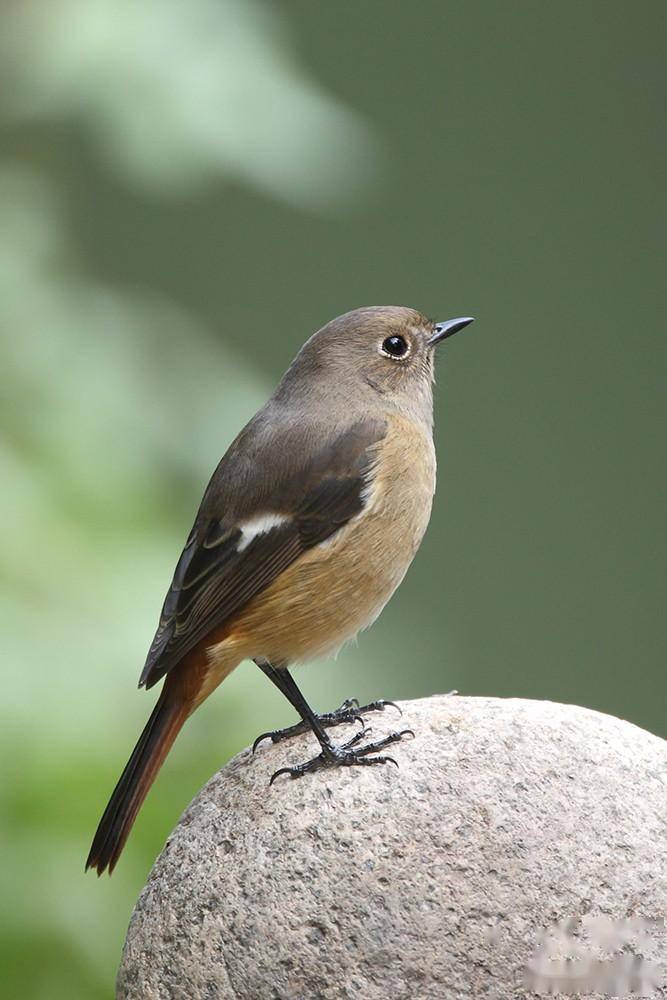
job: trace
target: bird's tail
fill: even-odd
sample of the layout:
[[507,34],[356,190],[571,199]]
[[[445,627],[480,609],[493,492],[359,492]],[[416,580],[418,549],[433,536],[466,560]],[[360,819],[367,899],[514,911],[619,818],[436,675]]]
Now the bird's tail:
[[113,871],[141,806],[178,733],[189,715],[191,706],[184,700],[174,698],[171,692],[164,689],[143,731],[111,797],[97,828],[86,864],[86,869],[95,868],[100,876],[108,867],[109,873]]

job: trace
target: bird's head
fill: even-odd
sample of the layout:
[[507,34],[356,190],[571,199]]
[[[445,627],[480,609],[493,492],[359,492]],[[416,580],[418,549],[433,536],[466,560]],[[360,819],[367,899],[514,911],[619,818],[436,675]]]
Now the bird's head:
[[294,391],[300,383],[309,393],[331,398],[332,393],[354,403],[355,399],[380,398],[384,404],[413,412],[430,420],[435,351],[439,344],[472,322],[472,318],[464,317],[442,322],[433,321],[412,308],[393,306],[360,308],[337,317],[314,334],[302,348],[285,377],[285,388]]

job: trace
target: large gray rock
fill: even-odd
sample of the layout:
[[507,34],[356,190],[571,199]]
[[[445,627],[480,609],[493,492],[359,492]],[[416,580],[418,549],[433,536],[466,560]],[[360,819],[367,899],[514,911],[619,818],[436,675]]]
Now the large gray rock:
[[[659,921],[667,912],[667,743],[626,722],[580,708],[540,702],[445,696],[404,703],[400,725],[413,727],[417,737],[392,748],[400,766],[342,769],[267,784],[274,769],[312,756],[313,739],[305,737],[238,755],[207,784],[185,813],[156,864],[132,916],[118,979],[119,998],[285,1000],[441,998],[519,998],[561,989],[559,994],[664,995],[665,930]],[[398,724],[390,709],[371,718],[375,736]]]

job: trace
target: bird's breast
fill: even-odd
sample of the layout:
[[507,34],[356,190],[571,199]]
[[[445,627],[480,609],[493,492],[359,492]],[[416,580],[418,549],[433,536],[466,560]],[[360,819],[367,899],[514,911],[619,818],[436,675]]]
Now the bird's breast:
[[274,662],[293,662],[330,654],[374,621],[405,575],[428,525],[435,486],[435,455],[431,431],[401,416],[390,419],[386,437],[378,444],[363,511],[327,540],[307,551],[244,609],[234,627],[236,642],[246,656],[263,656]]

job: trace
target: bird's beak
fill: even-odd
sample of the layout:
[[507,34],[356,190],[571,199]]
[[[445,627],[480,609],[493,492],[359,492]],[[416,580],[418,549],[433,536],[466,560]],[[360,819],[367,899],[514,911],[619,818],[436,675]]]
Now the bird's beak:
[[473,322],[473,317],[463,317],[441,322],[435,323],[434,333],[428,341],[428,346],[434,346],[466,327]]

